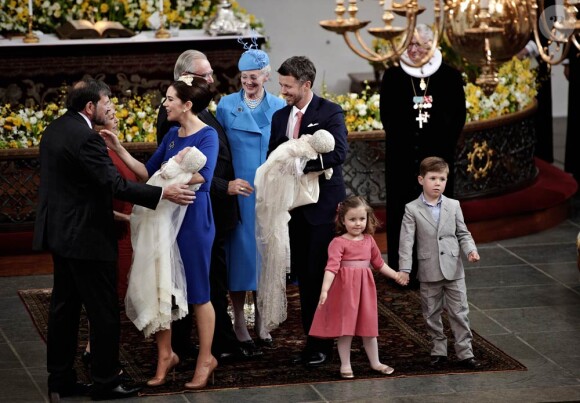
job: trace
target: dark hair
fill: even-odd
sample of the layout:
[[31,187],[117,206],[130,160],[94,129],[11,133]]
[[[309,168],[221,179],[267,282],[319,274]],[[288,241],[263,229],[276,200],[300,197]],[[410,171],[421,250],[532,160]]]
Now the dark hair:
[[102,96],[111,96],[111,90],[103,81],[87,78],[75,83],[69,91],[67,97],[66,105],[67,109],[79,112],[83,110],[87,103],[91,102],[96,105]]
[[205,79],[198,77],[191,77],[192,80],[190,85],[182,81],[174,81],[171,85],[175,90],[178,98],[183,102],[192,101],[192,112],[197,115],[202,111],[207,108],[214,95],[208,83]]
[[420,165],[420,176],[425,177],[428,172],[445,172],[447,175],[449,172],[449,166],[445,160],[439,157],[431,156],[423,159]]
[[367,222],[366,227],[363,233],[373,235],[376,229],[380,224],[372,208],[363,197],[353,195],[348,197],[338,205],[336,219],[336,231],[337,235],[341,235],[347,233],[346,227],[343,222],[346,214],[349,210],[363,206],[367,213]]
[[311,60],[304,56],[294,56],[284,61],[280,67],[277,71],[280,75],[285,76],[291,76],[303,83],[307,81],[311,81],[311,86],[313,86],[316,75],[316,69],[314,65]]

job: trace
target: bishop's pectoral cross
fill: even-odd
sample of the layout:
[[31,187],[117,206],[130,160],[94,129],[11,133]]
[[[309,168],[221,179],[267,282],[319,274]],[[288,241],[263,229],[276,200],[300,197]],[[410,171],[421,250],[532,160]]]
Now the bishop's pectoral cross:
[[428,118],[431,116],[426,112],[419,111],[419,114],[417,118],[416,119],[419,123],[419,128],[423,129],[423,123],[428,123]]

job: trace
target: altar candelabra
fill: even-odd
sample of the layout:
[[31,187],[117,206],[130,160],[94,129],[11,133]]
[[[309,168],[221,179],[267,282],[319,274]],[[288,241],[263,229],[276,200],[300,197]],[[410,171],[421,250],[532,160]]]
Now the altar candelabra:
[[34,1],[30,0],[28,2],[28,18],[27,20],[28,24],[28,28],[27,32],[24,37],[23,40],[24,43],[38,43],[39,39],[37,35],[33,32],[32,28],[33,20],[33,2]]
[[[543,60],[550,64],[559,64],[566,56],[572,43],[580,50],[578,36],[580,32],[580,22],[576,19],[577,10],[575,6],[580,0],[563,0],[563,4],[545,8],[543,0],[433,0],[434,21],[431,26],[435,35],[429,51],[417,64],[405,58],[405,63],[418,68],[428,62],[437,48],[442,34],[445,33],[452,46],[468,61],[483,68],[477,82],[487,92],[492,92],[498,82],[497,64],[508,60],[524,47],[532,34]],[[320,25],[325,29],[342,35],[349,48],[359,56],[373,63],[397,62],[410,43],[417,23],[417,17],[426,9],[415,0],[405,0],[400,3],[392,0],[377,0],[383,10],[382,17],[384,26],[366,29],[372,36],[386,40],[388,45],[380,51],[376,51],[367,45],[361,35],[361,30],[371,22],[357,19],[358,8],[356,0],[347,0],[349,5],[345,8],[345,0],[336,0],[335,19],[320,21]],[[392,26],[396,15],[406,18],[404,26]],[[545,44],[541,43],[540,34],[546,39]]]
[[171,35],[170,31],[165,28],[165,22],[164,7],[163,0],[159,0],[158,7],[159,17],[160,23],[159,27],[156,31],[155,34],[155,38],[162,39],[167,39],[171,37]]

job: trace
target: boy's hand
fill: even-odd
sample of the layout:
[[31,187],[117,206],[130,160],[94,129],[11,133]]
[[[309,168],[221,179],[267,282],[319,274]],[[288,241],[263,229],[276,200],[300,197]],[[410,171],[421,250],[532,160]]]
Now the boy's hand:
[[319,298],[319,305],[323,305],[325,302],[327,298],[327,293],[326,291],[322,291]]
[[398,272],[398,278],[396,279],[397,283],[404,286],[408,285],[409,281],[409,273],[403,272]]
[[478,262],[480,259],[480,257],[477,251],[472,251],[468,256],[468,261],[471,262]]

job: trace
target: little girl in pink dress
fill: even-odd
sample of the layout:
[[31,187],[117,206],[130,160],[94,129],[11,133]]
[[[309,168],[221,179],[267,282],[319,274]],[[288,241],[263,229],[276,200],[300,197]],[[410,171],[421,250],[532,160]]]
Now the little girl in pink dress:
[[328,259],[317,311],[314,316],[309,335],[322,338],[338,338],[337,345],[341,363],[340,374],[342,378],[354,378],[350,361],[350,353],[353,336],[361,336],[372,369],[384,374],[391,374],[395,370],[379,361],[377,338],[378,328],[377,294],[371,266],[387,277],[394,279],[400,284],[405,285],[399,273],[390,268],[384,261],[372,235],[377,225],[378,221],[371,208],[362,197],[352,196],[339,204],[337,215],[337,236],[330,244],[328,250]]

